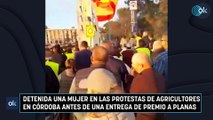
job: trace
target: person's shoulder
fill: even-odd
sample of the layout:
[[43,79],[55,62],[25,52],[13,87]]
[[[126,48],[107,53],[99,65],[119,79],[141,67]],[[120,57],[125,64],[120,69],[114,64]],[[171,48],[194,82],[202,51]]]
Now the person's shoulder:
[[164,76],[157,72],[154,72],[155,78],[158,80],[165,80]]
[[119,62],[120,60],[114,57],[110,57],[111,60],[114,61]]
[[52,71],[51,67],[46,65],[45,66],[45,71],[50,72]]
[[57,57],[63,57],[65,55],[58,53],[56,53],[52,55],[52,58]]
[[93,70],[95,69],[91,67],[90,67],[88,68],[81,69],[77,71],[76,76],[84,74],[87,74],[89,71],[89,73]]
[[54,53],[51,55],[51,58],[56,57],[58,55]]
[[81,69],[77,71],[76,75],[77,75],[84,72],[88,70],[90,68],[83,68],[85,69]]
[[112,62],[116,63],[116,65],[123,65],[124,63],[124,62],[120,60],[113,57],[111,59]]
[[92,54],[91,50],[86,50],[85,52],[88,54]]
[[156,61],[159,60],[166,60],[168,57],[168,53],[169,52],[165,51],[161,53],[157,56]]
[[132,83],[131,84],[131,89],[135,89],[136,86],[140,86],[144,84],[145,80],[145,78],[141,75],[136,75],[133,79]]
[[91,54],[91,51],[87,49],[81,51],[79,51],[78,54]]
[[161,92],[165,92],[166,88],[166,78],[162,75],[159,73],[155,72],[155,79],[157,83],[159,91]]
[[132,49],[128,49],[124,52],[130,53],[134,53],[134,50]]
[[144,76],[143,78],[143,75],[139,74],[140,75],[136,75],[134,78],[135,81],[139,81],[143,80]]
[[164,51],[160,53],[159,56],[167,56],[168,55],[168,51]]
[[77,54],[77,55],[83,52],[81,51],[76,52],[74,53]]
[[81,53],[81,51],[76,52],[74,53],[75,55],[74,54],[75,57],[80,55]]
[[142,74],[136,76],[136,78],[149,80],[150,79],[154,79],[154,74],[155,76],[154,70],[151,68],[147,69],[142,72]]
[[66,58],[68,57],[64,54],[61,54],[61,57]]
[[91,50],[89,49],[87,49],[84,51],[91,52]]

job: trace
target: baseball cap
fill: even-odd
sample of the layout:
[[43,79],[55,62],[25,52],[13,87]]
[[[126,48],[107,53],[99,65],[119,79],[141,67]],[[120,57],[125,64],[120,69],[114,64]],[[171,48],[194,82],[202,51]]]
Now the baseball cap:
[[88,89],[93,90],[100,93],[110,93],[110,89],[115,87],[116,86],[117,86],[116,78],[114,76],[111,72],[105,69],[101,68],[96,68],[98,69],[93,70],[89,75],[87,79],[81,80],[79,84],[79,87],[83,89]]

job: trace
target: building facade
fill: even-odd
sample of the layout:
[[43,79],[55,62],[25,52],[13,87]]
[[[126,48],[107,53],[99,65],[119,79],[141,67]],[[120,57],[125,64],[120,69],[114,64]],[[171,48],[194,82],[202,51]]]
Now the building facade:
[[[100,39],[99,41],[100,36],[100,32],[98,28],[98,23],[96,19],[96,17],[94,13],[94,11],[92,0],[78,0],[77,5],[76,12],[77,10],[77,20],[78,24],[77,28],[78,38],[78,43],[80,43],[82,41],[87,41],[89,46],[92,47],[96,44],[100,44]],[[91,26],[91,25],[93,26],[95,30],[94,35],[93,37],[88,37],[87,35],[88,29],[87,31],[87,26]]]
[[71,43],[71,44],[76,42],[77,40],[77,30],[75,29],[46,29],[45,34],[45,43],[46,45],[56,43],[62,44]]

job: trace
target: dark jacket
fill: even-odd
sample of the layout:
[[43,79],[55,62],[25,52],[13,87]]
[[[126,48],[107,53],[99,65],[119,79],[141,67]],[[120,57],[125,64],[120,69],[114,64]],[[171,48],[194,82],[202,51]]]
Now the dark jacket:
[[55,62],[59,64],[59,74],[63,71],[65,70],[65,62],[67,58],[65,55],[58,53],[54,53],[53,55],[52,53],[51,60],[51,61]]
[[[165,81],[164,77],[159,74],[155,73],[152,68],[144,70],[141,74],[140,74],[135,77],[132,82],[130,90],[130,93],[155,93],[164,92],[165,90]],[[163,116],[164,115],[159,114],[141,113],[137,113],[136,115],[136,119],[139,120],[156,120]]]
[[134,51],[130,49],[128,49],[126,50],[121,53],[123,58],[124,63],[126,63],[131,69],[131,64],[132,64],[131,60],[133,55],[134,55]]
[[122,83],[124,87],[125,88],[127,81],[126,82],[126,77],[128,74],[128,72],[125,65],[122,61],[119,60],[114,58],[115,57],[110,56],[106,64],[106,69],[107,69],[112,72],[115,76],[117,80],[119,85],[121,86]]
[[74,60],[75,58],[75,63],[76,69],[77,71],[81,69],[90,67],[91,63],[90,56],[91,58],[91,51],[87,50],[83,50],[81,51],[80,51],[76,53],[75,52],[75,56]]
[[46,80],[45,78],[46,82],[46,88],[45,86],[46,90],[46,93],[58,93],[59,91],[59,83],[57,78],[53,71],[49,66],[45,66],[45,72]]

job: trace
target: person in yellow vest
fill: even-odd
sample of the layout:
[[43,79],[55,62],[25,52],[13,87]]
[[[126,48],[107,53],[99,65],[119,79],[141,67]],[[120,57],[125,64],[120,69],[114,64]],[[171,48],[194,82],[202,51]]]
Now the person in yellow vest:
[[53,71],[57,78],[59,74],[59,64],[55,62],[47,60],[45,63],[45,65],[50,67]]
[[65,54],[67,58],[67,60],[70,59],[74,59],[74,53],[70,47],[67,48],[67,53],[65,53]]
[[52,48],[46,48],[45,53],[45,65],[52,69],[52,70],[56,77],[58,77],[59,69],[59,64],[55,62],[51,61],[51,57],[53,53],[52,50]]
[[135,38],[136,42],[136,47],[140,46],[139,45],[139,40],[143,39],[142,38],[140,33],[138,32]]
[[140,47],[136,48],[137,53],[141,53],[142,52],[148,55],[150,59],[151,51],[147,48],[145,47],[146,45],[145,41],[142,39],[140,40],[139,41],[139,46]]
[[142,38],[144,41],[146,45],[144,46],[148,48],[149,48],[149,44],[151,43],[150,37],[148,37],[152,34],[148,33],[148,31],[144,31],[143,33],[143,37]]
[[53,54],[51,56],[50,60],[59,64],[59,73],[60,73],[65,69],[65,65],[66,57],[63,53],[62,55],[61,48],[62,47],[58,44],[53,44],[51,47],[51,48],[53,52]]

